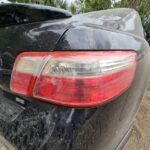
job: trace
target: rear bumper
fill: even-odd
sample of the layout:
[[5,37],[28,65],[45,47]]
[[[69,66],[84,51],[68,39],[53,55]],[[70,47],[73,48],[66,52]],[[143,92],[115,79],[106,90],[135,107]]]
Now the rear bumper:
[[[58,106],[45,103],[39,101],[31,100],[27,100],[26,98],[15,95],[2,90],[0,90],[0,132],[5,138],[8,141],[13,145],[20,150],[84,150],[108,150],[121,149],[126,142],[130,134],[130,130],[128,133],[127,131],[132,123],[134,117],[141,102],[148,79],[149,73],[149,59],[144,59],[138,63],[136,75],[133,83],[131,87],[122,95],[112,102],[96,108],[83,109],[79,109],[63,107]],[[26,102],[21,104],[20,105],[19,101]]]
[[[127,141],[131,132],[131,126],[127,132],[119,132],[115,138],[115,131],[119,130],[119,126],[114,127],[113,124],[115,125],[114,121],[111,125],[109,118],[105,119],[101,114],[102,112],[103,116],[110,108],[108,107],[114,107],[114,109],[111,109],[112,113],[118,102],[116,101],[105,106],[98,108],[78,110],[78,109],[65,108],[56,106],[49,105],[49,107],[45,107],[45,104],[41,103],[28,103],[27,107],[23,107],[17,104],[12,102],[6,98],[4,100],[0,100],[1,104],[0,106],[8,110],[3,117],[3,122],[1,119],[0,122],[1,126],[0,127],[1,132],[4,137],[1,136],[0,137],[0,141],[6,150],[14,150],[18,149],[25,150],[33,149],[38,150],[48,150],[50,146],[52,150],[75,150],[73,149],[82,150],[90,150],[92,146],[96,150],[100,147],[104,150],[107,148],[103,144],[108,139],[113,139],[107,144],[114,150],[117,144],[118,145],[116,150],[121,150],[124,145]],[[99,139],[96,139],[97,135],[101,139],[103,139],[99,145]],[[110,134],[108,138],[105,134],[105,132]],[[103,127],[104,124],[109,127]],[[119,145],[118,144],[121,138],[122,139]],[[12,147],[13,144],[17,148]],[[104,107],[106,111],[103,111]],[[2,114],[0,111],[0,117]],[[100,120],[104,123],[99,122]],[[3,139],[6,138],[7,140]]]
[[[4,143],[7,146],[8,141],[18,149],[25,150],[35,149],[36,150],[49,150],[49,146],[53,150],[91,150],[92,146],[94,150],[99,150],[100,147],[103,150],[109,149],[113,150],[115,149],[120,150],[126,142],[130,134],[131,128],[129,129],[128,133],[126,132],[129,127],[129,124],[123,125],[124,120],[119,123],[118,117],[121,111],[119,108],[123,106],[123,102],[126,98],[128,94],[128,91],[118,99],[106,105],[102,106],[98,108],[82,109],[76,109],[57,106],[39,102],[30,102],[24,106],[10,100],[10,96],[13,100],[16,96],[8,94],[4,92],[0,92],[0,95],[4,98],[0,100],[0,132],[6,139]],[[107,145],[104,143],[108,142]],[[123,140],[120,142],[121,138]]]
[[[17,147],[16,149],[13,145],[12,147],[12,143],[11,145],[4,137],[0,135],[0,150],[4,150],[2,149],[7,150],[17,150]],[[117,147],[116,150],[122,150],[124,146],[127,142],[130,136],[132,131],[132,127],[131,126],[123,138],[120,143]]]

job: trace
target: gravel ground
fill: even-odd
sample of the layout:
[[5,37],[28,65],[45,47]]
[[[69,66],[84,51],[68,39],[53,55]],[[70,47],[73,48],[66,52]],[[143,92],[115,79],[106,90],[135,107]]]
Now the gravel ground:
[[1,136],[0,137],[0,150],[17,150],[9,143]]
[[125,150],[150,150],[150,81],[149,84],[144,96],[143,101],[141,105],[135,121],[134,126],[132,132],[132,134],[124,149]]

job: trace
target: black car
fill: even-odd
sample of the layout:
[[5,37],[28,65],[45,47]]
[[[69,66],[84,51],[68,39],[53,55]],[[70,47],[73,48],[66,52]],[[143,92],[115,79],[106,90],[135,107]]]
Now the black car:
[[4,4],[0,6],[0,147],[5,147],[5,149],[32,150],[121,150],[130,135],[134,119],[141,102],[148,80],[150,59],[149,54],[150,48],[144,37],[144,32],[140,18],[137,12],[131,9],[116,9],[100,11],[72,16],[69,12],[59,9],[40,5],[22,4]]

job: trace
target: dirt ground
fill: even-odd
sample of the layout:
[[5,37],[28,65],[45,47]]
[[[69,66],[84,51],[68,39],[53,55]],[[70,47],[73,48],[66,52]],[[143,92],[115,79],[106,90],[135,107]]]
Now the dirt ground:
[[150,81],[149,84],[144,96],[143,101],[141,105],[135,121],[134,126],[131,137],[130,138],[124,149],[125,150],[150,150]]

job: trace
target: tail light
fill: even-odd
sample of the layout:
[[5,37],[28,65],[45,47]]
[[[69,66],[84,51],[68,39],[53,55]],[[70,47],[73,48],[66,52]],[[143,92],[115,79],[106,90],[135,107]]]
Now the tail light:
[[43,52],[45,53],[37,52],[27,52],[20,54],[17,58],[14,66],[12,75],[11,80],[11,90],[16,93],[31,97],[42,100],[47,102],[66,106],[77,107],[91,107],[100,105],[111,101],[118,96],[124,92],[131,84],[134,77],[136,66],[137,54],[133,51],[103,51],[81,52],[77,51],[75,52],[63,51],[58,52]]

